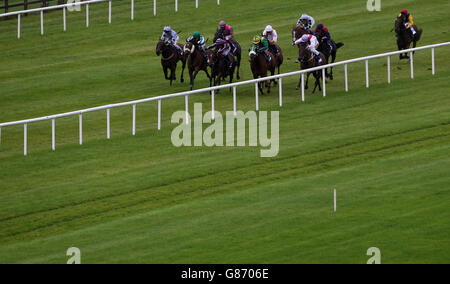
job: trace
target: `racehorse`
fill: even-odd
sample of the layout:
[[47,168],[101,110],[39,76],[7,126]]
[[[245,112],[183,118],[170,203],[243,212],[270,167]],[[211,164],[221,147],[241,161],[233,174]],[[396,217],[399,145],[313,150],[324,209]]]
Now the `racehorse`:
[[309,33],[304,29],[305,28],[301,25],[296,25],[298,26],[294,26],[292,30],[292,41],[294,42],[302,37],[302,35],[307,34]]
[[[231,53],[236,57],[235,60],[236,60],[237,74],[236,76],[239,81],[240,79],[240,67],[242,54],[242,50],[240,45],[236,40],[232,39],[230,41],[233,46],[234,46],[234,51],[232,47]],[[225,36],[224,36],[222,31],[218,30],[217,30],[214,37],[213,42],[214,43],[216,42],[218,38],[224,39],[225,41]]]
[[[278,70],[278,74],[280,74],[280,68],[283,63],[284,59],[283,58],[282,50],[281,49],[278,45],[274,45],[274,46],[277,50],[278,54],[276,55],[269,49],[269,51],[273,54],[276,59],[277,65],[276,63],[276,67]],[[275,83],[276,85],[276,81],[274,81]]]
[[[337,54],[337,50],[343,46],[344,46],[344,43],[340,42],[336,43],[332,39],[328,41],[332,44],[327,44],[327,42],[323,40],[317,35],[315,36],[320,40],[319,46],[317,50],[323,53],[326,59],[326,64],[335,62]],[[326,77],[329,77],[331,81],[332,79],[333,81],[333,67],[330,68],[330,73],[328,73],[328,69],[329,68],[325,69],[326,75]],[[331,55],[331,62],[329,62],[330,57]]]
[[[217,50],[213,52],[211,52],[208,54],[210,62],[211,68],[211,81],[215,82],[214,83],[214,86],[220,85],[222,79],[225,80],[229,75],[230,79],[229,83],[232,83],[234,75],[236,64],[235,60],[233,55],[230,57],[232,61],[232,66],[230,69],[229,67],[225,60],[225,59],[222,54],[217,52]],[[218,94],[220,90],[217,90]]]
[[[272,76],[274,75],[277,64],[275,56],[270,52],[268,53],[271,57],[271,61],[268,63],[264,55],[253,50],[251,50],[249,54],[250,58],[249,60],[254,79],[266,77],[269,70]],[[273,80],[264,82],[267,88],[267,92],[270,93],[271,82],[275,80]],[[263,82],[259,82],[258,87],[261,94],[264,94],[263,89]]]
[[[186,63],[185,57],[179,54],[171,44],[168,41],[160,40],[159,41],[156,47],[156,55],[158,56],[162,55],[161,60],[161,65],[162,65],[165,77],[166,80],[170,80],[170,86],[176,78],[176,69],[178,61],[182,61],[181,83],[185,82],[184,81],[184,76],[183,76]],[[171,72],[170,77],[168,77],[168,68]],[[183,48],[183,44],[177,44],[182,48]]]
[[190,42],[187,42],[184,47],[185,56],[188,58],[187,60],[190,78],[190,89],[192,90],[194,85],[194,81],[198,73],[202,70],[206,73],[207,76],[210,81],[210,87],[211,85],[211,77],[207,69],[208,65],[207,60],[206,62],[205,58],[200,50],[198,50],[194,44]]
[[[405,26],[402,17],[398,17],[395,23],[394,29],[396,33],[398,49],[400,50],[409,49],[412,41],[414,49],[416,46],[418,41],[420,40],[423,30],[419,30],[415,24],[413,28],[417,31],[414,37],[409,30]],[[409,59],[409,57],[407,53],[403,53],[405,54],[400,54],[400,60],[403,59]]]
[[[321,52],[319,56],[322,60],[322,62],[318,64],[314,54],[307,48],[307,44],[308,43],[304,42],[299,44],[299,59],[301,63],[301,69],[303,70],[307,69],[312,68],[326,64],[325,62],[326,62],[325,56]],[[321,75],[321,71],[314,71],[312,72],[308,72],[307,77],[305,88],[306,89],[308,89],[308,85],[309,77],[312,73],[316,80],[313,92],[314,95],[317,86],[319,87],[319,91],[321,91],[320,78],[322,77]],[[300,77],[299,82],[297,86],[297,90],[300,89],[301,79],[301,74]],[[323,81],[326,78],[322,78]]]

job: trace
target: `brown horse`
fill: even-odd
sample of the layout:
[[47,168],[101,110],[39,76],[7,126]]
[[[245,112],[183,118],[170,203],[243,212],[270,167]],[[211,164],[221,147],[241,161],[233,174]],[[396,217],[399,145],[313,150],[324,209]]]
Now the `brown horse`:
[[[185,82],[184,81],[184,77],[183,75],[186,63],[185,57],[179,54],[172,45],[168,42],[160,39],[156,47],[156,55],[158,56],[162,55],[161,60],[161,65],[162,65],[165,77],[166,80],[170,80],[170,85],[172,85],[172,82],[176,80],[176,69],[178,61],[182,61],[181,83]],[[168,77],[168,68],[171,72],[170,77]],[[183,48],[183,44],[177,44],[182,48]]]
[[[240,67],[242,54],[242,50],[240,45],[235,39],[231,39],[230,41],[234,47],[234,51],[232,47],[232,53],[235,57],[236,64],[237,70],[237,76],[236,74],[237,80],[240,80]],[[213,42],[214,43],[220,38],[224,40],[225,40],[225,37],[222,30],[217,30],[214,37]]]
[[298,26],[294,26],[292,30],[292,41],[294,42],[302,37],[302,35],[307,34],[309,33],[304,29],[302,25],[296,25]]
[[[277,66],[277,62],[275,57],[270,51],[269,54],[272,60],[268,63],[263,53],[258,52],[251,50],[249,54],[250,58],[249,60],[254,79],[267,77],[268,70],[270,71],[272,76],[274,75],[276,66]],[[264,83],[267,88],[267,92],[270,93],[271,81],[276,82],[273,80]],[[263,81],[258,84],[259,91],[260,89],[261,94],[264,94],[263,89]]]
[[[417,31],[415,35],[416,36],[413,36],[409,29],[406,28],[404,24],[404,20],[402,16],[399,16],[395,22],[395,24],[394,29],[396,33],[398,49],[401,50],[409,49],[412,42],[414,48],[416,47],[417,43],[420,39],[423,31],[418,29],[414,24],[413,28]],[[409,57],[407,53],[403,53],[405,54],[400,54],[400,60],[403,59],[409,59]]]
[[194,81],[198,73],[202,70],[206,73],[207,76],[210,81],[210,87],[211,85],[211,77],[207,69],[208,65],[207,61],[200,50],[191,42],[187,42],[184,47],[185,56],[188,58],[188,66],[190,78],[190,89],[192,90],[194,86]]
[[[320,52],[320,57],[323,61],[319,64],[316,59],[314,55],[307,47],[307,44],[308,43],[304,42],[299,44],[299,59],[301,63],[301,69],[303,70],[307,69],[312,68],[326,64],[326,60],[325,56],[321,53]],[[314,71],[312,72],[308,72],[307,77],[305,88],[306,89],[308,89],[308,85],[309,77],[312,73],[316,80],[313,92],[314,95],[317,86],[319,87],[319,91],[321,91],[321,87],[320,80],[322,71]],[[297,90],[300,89],[301,79],[301,74],[300,77],[299,82],[297,86]],[[322,78],[323,81],[326,78]]]
[[[211,66],[211,81],[214,81],[214,86],[220,85],[222,79],[225,80],[229,75],[230,79],[229,83],[232,83],[236,66],[236,62],[233,55],[231,54],[228,55],[232,63],[232,67],[230,69],[222,54],[217,52],[217,49],[216,51],[209,53],[209,57]],[[220,90],[217,90],[218,94]]]
[[[276,63],[276,67],[278,70],[278,74],[280,74],[280,68],[283,63],[284,60],[281,48],[277,45],[272,46],[277,50],[277,55],[274,54],[274,51],[273,53],[269,47],[269,51],[273,54],[276,59],[277,65]],[[276,81],[275,82],[276,84]]]

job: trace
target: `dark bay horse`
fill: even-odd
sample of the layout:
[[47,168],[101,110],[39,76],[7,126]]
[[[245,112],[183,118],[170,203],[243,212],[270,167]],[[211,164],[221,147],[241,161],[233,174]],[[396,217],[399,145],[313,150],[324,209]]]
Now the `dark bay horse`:
[[[237,74],[236,76],[239,81],[240,79],[240,69],[242,54],[242,50],[240,45],[235,39],[231,39],[230,41],[234,47],[234,51],[232,47],[232,53],[235,57],[236,64],[237,70]],[[220,38],[224,40],[225,40],[225,36],[224,36],[222,31],[218,30],[217,30],[214,37],[213,42],[214,43]]]
[[[415,36],[413,36],[409,29],[405,28],[404,21],[402,17],[398,17],[395,22],[394,31],[395,29],[397,40],[398,50],[402,50],[409,49],[412,42],[414,49],[416,46],[418,41],[420,40],[423,30],[419,29],[414,24],[413,28],[414,28],[416,32]],[[409,59],[409,57],[407,53],[403,53],[405,54],[400,54],[400,60],[403,59]]]
[[294,42],[302,37],[302,35],[307,34],[309,33],[304,29],[302,25],[296,25],[298,26],[294,26],[292,30],[292,41]]
[[[190,42],[187,42],[184,47],[184,51],[186,58],[187,56],[187,61],[190,78],[190,89],[192,90],[194,86],[194,81],[198,73],[202,70],[206,73],[207,76],[210,81],[210,87],[211,85],[211,77],[207,69],[208,68],[208,64],[205,58],[200,50],[198,50],[194,44]],[[205,51],[208,52],[210,51]]]
[[[235,61],[234,56],[230,56],[230,60],[232,61],[232,66],[230,69],[222,54],[216,51],[218,50],[208,53],[211,67],[211,82],[212,80],[215,87],[221,84],[221,80],[225,80],[229,76],[230,78],[229,83],[232,83],[236,66],[236,62]],[[215,92],[219,93],[220,89]]]
[[[180,80],[183,84],[184,80],[184,70],[186,65],[186,61],[185,57],[179,54],[172,45],[168,42],[160,39],[156,47],[156,55],[159,56],[161,55],[161,62],[166,80],[170,80],[170,85],[172,85],[172,82],[176,80],[176,69],[178,61],[182,61],[182,67],[181,78]],[[168,77],[168,71],[170,68],[170,77]],[[177,44],[182,48],[183,48],[183,44]]]
[[280,68],[283,63],[284,60],[283,55],[281,48],[277,45],[274,45],[274,48],[276,48],[278,53],[277,55],[273,54],[273,52],[272,52],[269,47],[269,50],[274,56],[276,59],[276,63],[277,61],[276,67],[278,70],[278,74],[280,74]]
[[[335,43],[334,40],[329,40],[328,42],[324,40],[318,35],[315,36],[319,39],[319,46],[317,50],[322,53],[323,53],[326,59],[326,64],[331,63],[334,63],[336,59],[338,49],[345,45],[341,42]],[[329,68],[325,69],[326,75],[326,77],[330,78],[330,80],[333,80],[333,67],[331,67],[329,72],[328,73],[328,69]],[[330,55],[331,57],[331,62],[330,61]]]
[[[299,44],[299,59],[301,63],[301,69],[303,70],[307,69],[312,68],[326,64],[326,60],[325,56],[321,53],[320,54],[322,61],[320,64],[317,63],[314,54],[307,48],[307,44],[308,43],[304,42]],[[308,72],[307,77],[305,88],[305,90],[308,89],[308,85],[309,77],[312,73],[315,78],[316,79],[314,88],[313,93],[314,94],[317,87],[319,87],[319,91],[321,91],[321,87],[320,80],[322,76],[321,71],[315,71],[311,72]],[[300,89],[301,79],[301,74],[300,77],[299,82],[297,86],[297,90]],[[322,78],[323,81],[326,78]]]
[[[250,59],[249,60],[254,79],[267,77],[268,70],[269,71],[274,75],[277,64],[275,56],[270,52],[269,53],[271,57],[271,61],[268,63],[264,55],[253,50],[251,50],[249,54]],[[265,81],[265,85],[267,88],[267,92],[270,93],[271,82],[275,80]],[[264,94],[263,90],[263,86],[264,82],[261,82],[258,85],[259,91]]]

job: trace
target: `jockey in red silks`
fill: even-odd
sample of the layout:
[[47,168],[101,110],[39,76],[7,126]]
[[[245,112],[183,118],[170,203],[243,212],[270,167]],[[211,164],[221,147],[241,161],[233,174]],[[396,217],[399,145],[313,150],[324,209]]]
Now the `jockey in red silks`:
[[233,28],[229,25],[223,20],[221,20],[219,24],[218,31],[220,31],[222,33],[223,37],[223,39],[227,41],[230,45],[233,53],[235,52],[235,47],[233,43],[233,39],[234,33]]

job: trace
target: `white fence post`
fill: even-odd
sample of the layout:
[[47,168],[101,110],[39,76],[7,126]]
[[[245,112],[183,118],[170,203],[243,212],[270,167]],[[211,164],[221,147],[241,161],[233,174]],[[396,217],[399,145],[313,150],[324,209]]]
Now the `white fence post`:
[[258,92],[258,84],[260,83],[256,82],[255,85],[255,97],[256,111],[260,110],[259,109],[259,105]]
[[87,4],[86,7],[86,27],[89,27],[89,4]]
[[305,100],[305,90],[304,81],[305,81],[304,77],[304,73],[302,73],[301,76],[301,86],[302,98],[302,102],[306,101]]
[[132,135],[135,136],[136,132],[136,104],[133,104],[132,109]]
[[279,81],[279,104],[281,108],[282,106],[282,79],[280,76]]
[[158,100],[158,130],[162,129],[161,128],[161,100]]
[[21,14],[18,14],[18,32],[17,36],[19,40],[20,39],[21,33]]
[[112,1],[110,0],[109,3],[109,24],[111,24],[112,18]]
[[131,20],[134,20],[134,0],[131,0]]
[[153,8],[154,16],[158,15],[157,14],[157,5],[156,0],[153,0]]
[[185,108],[186,120],[186,124],[189,124],[189,112],[188,99],[188,95],[186,95],[185,98]]
[[212,120],[215,120],[215,106],[214,102],[215,90],[212,90],[211,95],[211,99],[212,107],[211,105],[212,111]]
[[175,12],[178,12],[178,0],[175,0]]
[[1,146],[2,138],[1,140],[2,136],[2,129],[0,126],[0,144]]
[[105,110],[107,111],[107,139],[110,139],[111,135],[110,134],[110,109]]
[[198,0],[196,0],[195,3],[195,7],[198,8]]
[[322,69],[322,74],[323,90],[323,97],[326,97],[326,78],[325,73],[325,69],[326,68]]
[[28,155],[27,154],[27,125],[25,122],[24,127],[24,156]]
[[55,119],[52,119],[52,149],[54,152],[56,147],[55,146],[56,143],[55,142]]
[[435,51],[433,47],[432,50],[432,75],[435,75]]
[[334,212],[338,211],[337,210],[337,196],[336,189],[334,189],[334,199],[333,197],[334,201]]
[[82,113],[80,113],[79,116],[79,144],[82,145],[83,141],[83,134],[82,119]]
[[63,11],[63,30],[66,31],[66,9],[64,6]]
[[387,59],[387,68],[388,80],[388,84],[392,83],[391,82],[391,70],[390,65],[391,59],[390,61],[390,56],[388,56]]
[[43,16],[43,12],[41,9],[40,13],[40,17],[41,29],[41,35],[44,35],[44,29]]
[[233,106],[234,116],[238,115],[237,114],[236,103],[236,86],[234,86],[233,89]]
[[368,64],[368,60],[365,60],[366,77],[366,88],[369,88],[369,73]]
[[410,57],[411,73],[411,79],[414,79],[414,53],[412,52],[410,52]]
[[344,65],[345,77],[345,91],[348,92],[348,68],[347,64]]
[[217,4],[220,5],[220,0],[217,0]]

